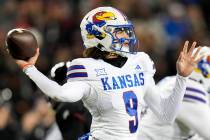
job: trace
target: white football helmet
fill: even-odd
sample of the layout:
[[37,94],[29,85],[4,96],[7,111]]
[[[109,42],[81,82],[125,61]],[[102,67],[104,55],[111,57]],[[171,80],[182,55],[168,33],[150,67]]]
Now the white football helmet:
[[[198,55],[204,55],[204,58],[200,61],[198,63],[196,68],[189,77],[190,78],[195,80],[198,81],[203,84],[206,90],[210,93],[210,48],[205,46],[203,47],[202,47]],[[194,53],[196,51],[195,49]]]
[[[84,47],[89,48],[96,47],[103,51],[112,52],[114,52],[118,54],[123,55],[127,53],[135,53],[135,47],[137,43],[137,40],[135,36],[133,24],[129,21],[128,20],[126,16],[118,10],[114,8],[110,7],[100,7],[95,9],[94,9],[85,15],[80,25],[82,38],[84,43]],[[125,31],[128,37],[124,38],[119,38],[116,34],[123,31]],[[123,44],[128,44],[126,45]]]

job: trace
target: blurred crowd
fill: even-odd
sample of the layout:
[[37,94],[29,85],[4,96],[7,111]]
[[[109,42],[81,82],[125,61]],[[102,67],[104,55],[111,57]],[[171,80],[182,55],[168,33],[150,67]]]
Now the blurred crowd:
[[24,74],[15,64],[13,60],[7,53],[5,47],[5,38],[7,33],[10,29],[20,27],[30,29],[35,35],[38,41],[41,53],[37,65],[38,69],[48,76],[52,66],[58,62],[71,60],[75,58],[82,57],[82,52],[84,48],[82,43],[79,26],[82,18],[87,12],[96,7],[101,6],[113,6],[124,12],[134,24],[136,34],[139,40],[139,51],[147,52],[152,58],[155,63],[157,71],[155,77],[156,82],[166,75],[174,75],[176,72],[176,67],[175,65],[178,53],[182,47],[185,40],[193,41],[197,41],[200,46],[209,46],[210,42],[210,1],[206,0],[0,0],[0,139],[5,140],[42,140],[47,139],[50,133],[55,126],[55,112],[41,92]]

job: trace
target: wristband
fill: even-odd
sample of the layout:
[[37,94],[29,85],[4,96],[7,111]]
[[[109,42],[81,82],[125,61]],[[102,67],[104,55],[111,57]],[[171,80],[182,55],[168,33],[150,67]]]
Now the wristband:
[[28,63],[21,66],[22,69],[26,69],[28,67],[32,65],[33,64]]

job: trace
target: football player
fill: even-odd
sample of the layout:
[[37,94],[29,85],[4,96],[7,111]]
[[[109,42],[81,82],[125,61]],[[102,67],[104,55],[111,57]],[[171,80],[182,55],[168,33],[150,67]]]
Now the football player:
[[186,85],[187,76],[190,75],[194,68],[196,63],[202,58],[198,56],[199,48],[195,54],[192,54],[197,42],[194,42],[188,51],[189,42],[187,40],[177,61],[177,70],[176,83],[173,91],[168,98],[162,98],[159,94],[161,91],[155,85],[153,77],[155,70],[153,62],[147,54],[142,52],[136,52],[135,46],[138,44],[135,35],[133,25],[121,11],[111,7],[99,7],[89,12],[83,19],[80,25],[83,42],[85,47],[84,56],[85,58],[79,58],[72,61],[67,73],[68,82],[61,86],[49,79],[44,75],[34,66],[39,55],[39,49],[37,49],[37,54],[27,61],[20,60],[16,60],[16,62],[29,78],[34,81],[39,88],[47,95],[58,100],[68,102],[75,102],[81,100],[88,109],[92,116],[92,120],[91,129],[88,137],[92,137],[92,139],[107,140],[136,140],[141,118],[140,113],[142,108],[141,104],[145,101],[156,115],[164,121],[169,122],[174,120],[181,102],[183,98]]
[[[148,110],[147,114],[143,117],[142,122],[140,136],[139,140],[143,139],[148,140],[154,140],[152,139],[161,140],[183,140],[187,139],[194,140],[202,140],[200,139],[210,140],[210,132],[209,134],[210,126],[210,114],[209,97],[208,92],[210,88],[210,48],[206,47],[202,47],[200,54],[205,54],[206,56],[198,63],[196,68],[189,77],[187,82],[187,86],[182,104],[176,120],[174,124],[165,124],[156,117],[154,113],[150,110]],[[172,92],[175,81],[175,76],[171,76],[165,78],[158,83],[158,87],[162,89],[162,91],[169,91],[163,93],[168,93]],[[164,97],[169,95],[163,94]]]

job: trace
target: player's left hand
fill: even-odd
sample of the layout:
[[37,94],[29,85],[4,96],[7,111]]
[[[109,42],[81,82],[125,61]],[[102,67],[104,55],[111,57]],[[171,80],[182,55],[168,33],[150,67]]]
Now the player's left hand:
[[201,48],[202,47],[198,47],[195,53],[193,53],[194,50],[197,43],[195,42],[194,41],[190,49],[188,50],[189,41],[185,41],[185,43],[183,49],[180,53],[179,57],[176,63],[176,66],[178,74],[185,77],[189,76],[193,71],[196,67],[197,63],[205,56],[200,56],[198,55]]

